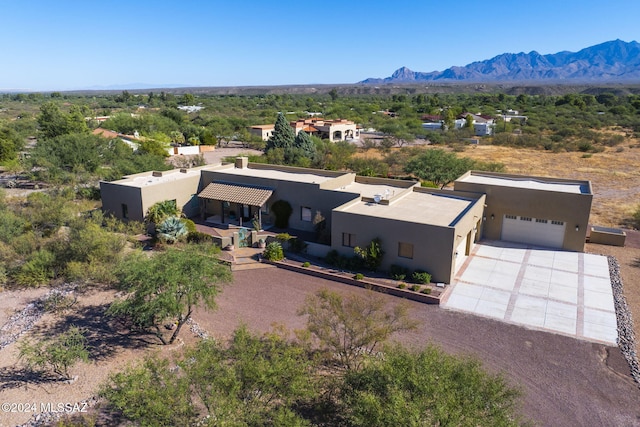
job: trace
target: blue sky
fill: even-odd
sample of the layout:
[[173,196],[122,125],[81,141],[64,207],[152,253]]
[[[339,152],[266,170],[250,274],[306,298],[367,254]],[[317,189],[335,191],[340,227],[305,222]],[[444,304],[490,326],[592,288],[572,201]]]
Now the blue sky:
[[540,0],[524,2],[418,0],[364,1],[355,0],[303,2],[298,1],[140,0],[85,1],[77,0],[0,0],[0,50],[3,58],[0,70],[0,90],[14,89],[43,91],[139,84],[154,85],[229,86],[354,83],[369,77],[386,77],[402,66],[418,71],[428,72],[491,58],[499,54],[535,51],[546,54],[564,50],[573,51],[614,39],[639,41],[640,0]]

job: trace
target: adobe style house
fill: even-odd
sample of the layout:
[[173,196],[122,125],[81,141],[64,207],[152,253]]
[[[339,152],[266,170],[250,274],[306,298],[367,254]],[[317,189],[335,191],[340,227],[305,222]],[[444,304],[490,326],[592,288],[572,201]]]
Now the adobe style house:
[[[358,139],[360,135],[359,130],[355,123],[351,121],[343,119],[331,120],[326,120],[319,118],[312,118],[289,122],[296,135],[301,131],[304,131],[309,134],[323,139],[327,139],[332,142],[338,141]],[[271,124],[259,125],[249,127],[249,132],[253,135],[259,136],[265,141],[269,139],[273,134],[275,125]]]
[[286,201],[290,206],[289,229],[314,232],[313,219],[318,215],[322,216],[330,233],[330,244],[313,246],[324,253],[333,249],[344,255],[352,255],[354,246],[365,246],[375,238],[380,238],[385,254],[381,269],[388,269],[394,264],[413,270],[420,269],[430,273],[434,281],[449,284],[478,239],[506,240],[576,251],[583,251],[592,195],[589,181],[562,180],[492,173],[468,172],[456,181],[453,191],[421,188],[419,182],[357,176],[353,173],[250,163],[242,156],[233,164],[132,175],[115,182],[100,182],[104,212],[123,219],[142,220],[148,208],[158,201],[174,199],[187,216],[200,218],[225,227],[240,227],[249,225],[256,216],[265,229],[275,222],[272,206],[279,201]]

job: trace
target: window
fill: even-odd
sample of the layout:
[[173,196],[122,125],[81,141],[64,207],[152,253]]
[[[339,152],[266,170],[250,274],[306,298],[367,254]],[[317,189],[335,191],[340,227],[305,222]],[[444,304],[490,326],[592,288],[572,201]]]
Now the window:
[[301,207],[301,219],[302,221],[311,222],[312,220],[312,213],[311,208],[307,207]]
[[128,219],[128,205],[123,203],[122,205],[121,203],[122,213],[122,218],[124,219]]
[[346,247],[355,247],[356,245],[356,236],[355,234],[347,233],[342,233],[342,245]]
[[557,221],[553,220],[552,219],[551,224],[556,225],[563,226],[564,224],[564,222],[562,221]]
[[531,222],[532,220],[532,218],[528,217],[520,217],[520,220],[523,221]]
[[513,215],[505,215],[505,218],[509,219],[513,219],[513,220],[517,219],[517,217]]
[[398,257],[413,259],[413,244],[403,242],[399,242],[398,245]]
[[546,224],[549,222],[545,219],[536,219],[536,223],[542,223]]

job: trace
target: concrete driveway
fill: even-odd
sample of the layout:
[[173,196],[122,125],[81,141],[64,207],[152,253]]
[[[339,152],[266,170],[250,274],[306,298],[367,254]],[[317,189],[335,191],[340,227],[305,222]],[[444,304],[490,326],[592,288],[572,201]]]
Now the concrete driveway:
[[442,308],[467,312],[527,327],[570,336],[590,341],[612,345],[617,345],[617,324],[607,258],[603,256],[541,248],[535,248],[504,242],[482,242],[476,246],[455,277],[452,288],[441,304]]

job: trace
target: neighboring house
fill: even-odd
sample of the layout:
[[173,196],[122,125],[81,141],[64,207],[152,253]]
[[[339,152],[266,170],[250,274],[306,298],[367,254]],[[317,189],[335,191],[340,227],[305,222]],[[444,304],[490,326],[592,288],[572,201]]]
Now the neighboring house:
[[431,273],[434,281],[450,283],[479,238],[513,241],[576,251],[583,251],[592,197],[589,181],[575,181],[491,173],[469,172],[457,180],[453,191],[422,188],[418,182],[357,176],[353,173],[250,163],[242,156],[233,164],[160,172],[150,172],[126,177],[120,181],[100,183],[104,212],[121,218],[141,221],[149,207],[159,201],[173,199],[188,217],[199,216],[211,223],[229,227],[248,225],[255,216],[265,227],[276,221],[272,205],[279,200],[287,201],[292,209],[288,227],[294,230],[313,232],[315,215],[322,215],[331,234],[331,245],[313,245],[322,255],[332,248],[345,255],[352,255],[354,246],[365,246],[375,238],[380,238],[385,252],[382,268],[389,269],[393,264],[414,270],[419,269]]
[[[333,142],[337,141],[358,139],[360,136],[360,130],[354,122],[344,119],[330,120],[326,120],[318,118],[312,118],[298,120],[290,123],[296,135],[302,130],[309,134],[323,139],[327,139]],[[265,141],[269,139],[273,134],[275,125],[271,124],[259,125],[248,127],[250,134],[258,136]]]
[[[486,116],[478,115],[470,113],[464,113],[454,120],[454,129],[458,130],[463,128],[467,125],[466,116],[470,114],[473,118],[474,135],[479,136],[487,136],[492,134],[495,124],[493,118]],[[422,117],[424,121],[422,124],[423,129],[431,131],[445,130],[443,116],[435,115],[426,115]]]
[[252,126],[248,128],[250,134],[260,137],[262,140],[267,141],[273,134],[275,126],[274,124],[268,124],[266,125],[258,125]]
[[127,135],[108,130],[101,128],[96,128],[91,132],[95,135],[101,136],[108,139],[114,139],[118,138],[122,140],[126,144],[134,150],[138,150],[140,137],[136,131],[134,135]]

